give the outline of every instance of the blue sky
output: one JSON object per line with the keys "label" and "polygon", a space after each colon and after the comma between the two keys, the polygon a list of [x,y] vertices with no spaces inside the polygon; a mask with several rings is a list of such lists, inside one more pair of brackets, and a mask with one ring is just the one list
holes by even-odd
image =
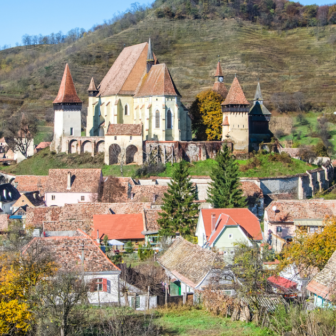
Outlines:
{"label": "blue sky", "polygon": [[[102,23],[112,18],[114,14],[124,11],[132,5],[137,0],[109,0],[101,0],[97,1],[93,0],[31,0],[13,0],[9,1],[1,0],[1,7],[0,32],[0,46],[7,45],[15,46],[16,42],[21,42],[23,34],[36,35],[48,35],[53,32],[55,33],[59,31],[66,33],[73,28],[79,27],[86,30],[90,29],[93,25]],[[327,3],[322,0],[315,1],[309,0],[302,0],[301,4],[317,4],[321,5]],[[152,2],[149,0],[145,1],[139,0],[139,4],[147,4]]]}

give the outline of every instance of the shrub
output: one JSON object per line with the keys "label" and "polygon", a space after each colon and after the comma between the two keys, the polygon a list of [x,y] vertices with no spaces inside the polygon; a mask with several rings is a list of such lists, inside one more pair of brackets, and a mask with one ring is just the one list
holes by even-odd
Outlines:
{"label": "shrub", "polygon": [[146,177],[158,175],[160,173],[164,172],[166,168],[162,163],[159,163],[155,164],[151,163],[149,164],[145,164],[136,171],[135,174],[136,177]]}
{"label": "shrub", "polygon": [[278,139],[286,135],[284,131],[285,130],[280,129],[276,129],[274,134],[277,139]]}

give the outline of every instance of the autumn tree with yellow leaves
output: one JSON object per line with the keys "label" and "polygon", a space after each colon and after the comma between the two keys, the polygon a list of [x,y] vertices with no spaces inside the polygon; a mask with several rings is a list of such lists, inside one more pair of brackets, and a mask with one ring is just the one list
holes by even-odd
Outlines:
{"label": "autumn tree with yellow leaves", "polygon": [[192,104],[190,108],[190,112],[192,120],[192,131],[196,136],[197,140],[206,140],[210,141],[217,140],[221,140],[222,132],[222,118],[221,103],[223,99],[221,95],[214,91],[209,89],[201,92],[197,95],[195,100]]}
{"label": "autumn tree with yellow leaves", "polygon": [[35,311],[40,308],[39,303],[40,299],[36,294],[35,289],[37,284],[42,282],[49,277],[54,275],[57,269],[55,264],[48,254],[36,250],[32,253],[23,255],[18,252],[3,253],[0,257],[0,331],[0,335],[24,335],[31,331],[35,323]]}
{"label": "autumn tree with yellow leaves", "polygon": [[278,268],[281,270],[293,263],[297,265],[305,266],[307,269],[317,267],[320,271],[324,267],[331,256],[336,249],[336,217],[327,218],[324,223],[325,225],[322,231],[311,234],[298,229],[292,243],[285,246],[281,255],[281,260]]}

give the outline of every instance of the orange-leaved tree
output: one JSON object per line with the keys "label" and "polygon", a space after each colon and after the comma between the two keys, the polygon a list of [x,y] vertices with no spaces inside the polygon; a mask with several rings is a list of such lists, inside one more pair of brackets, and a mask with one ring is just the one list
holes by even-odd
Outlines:
{"label": "orange-leaved tree", "polygon": [[1,270],[0,275],[0,335],[7,334],[23,335],[32,330],[35,320],[34,311],[40,306],[39,303],[40,298],[35,295],[35,286],[39,283],[45,281],[49,277],[54,275],[57,269],[55,264],[48,255],[41,253],[41,251],[34,251],[34,253],[23,255],[19,253],[5,253],[0,256],[0,266]]}
{"label": "orange-leaved tree", "polygon": [[293,240],[293,242],[285,246],[281,255],[281,260],[279,266],[280,270],[293,263],[299,266],[303,265],[308,268],[311,267],[316,267],[320,270],[324,267],[331,256],[336,249],[336,217],[330,217],[325,220],[324,224],[323,231],[317,232],[313,234],[310,234],[305,231],[297,230],[296,235]]}
{"label": "orange-leaved tree", "polygon": [[198,140],[220,140],[222,133],[222,118],[221,103],[223,99],[221,95],[214,91],[210,89],[201,92],[197,95],[195,100],[192,104],[190,108],[190,112],[192,117],[192,128],[193,132]]}

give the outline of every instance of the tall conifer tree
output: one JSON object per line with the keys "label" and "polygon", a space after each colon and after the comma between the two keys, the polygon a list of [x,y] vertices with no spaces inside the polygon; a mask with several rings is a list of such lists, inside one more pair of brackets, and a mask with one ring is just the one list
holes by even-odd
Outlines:
{"label": "tall conifer tree", "polygon": [[212,204],[214,208],[233,208],[235,207],[240,208],[246,206],[246,200],[240,187],[240,180],[238,176],[238,166],[236,162],[235,157],[231,154],[229,149],[225,143],[222,149],[217,155],[216,158],[218,165],[213,168],[210,176],[212,181],[208,190],[208,201]]}
{"label": "tall conifer tree", "polygon": [[159,214],[161,218],[157,219],[161,228],[158,235],[165,236],[173,236],[178,231],[182,236],[186,236],[194,234],[197,221],[198,205],[199,204],[192,202],[197,199],[196,188],[191,184],[188,172],[189,164],[185,161],[181,161],[177,166],[173,174],[171,182],[168,185],[167,193],[164,194],[162,210]]}

